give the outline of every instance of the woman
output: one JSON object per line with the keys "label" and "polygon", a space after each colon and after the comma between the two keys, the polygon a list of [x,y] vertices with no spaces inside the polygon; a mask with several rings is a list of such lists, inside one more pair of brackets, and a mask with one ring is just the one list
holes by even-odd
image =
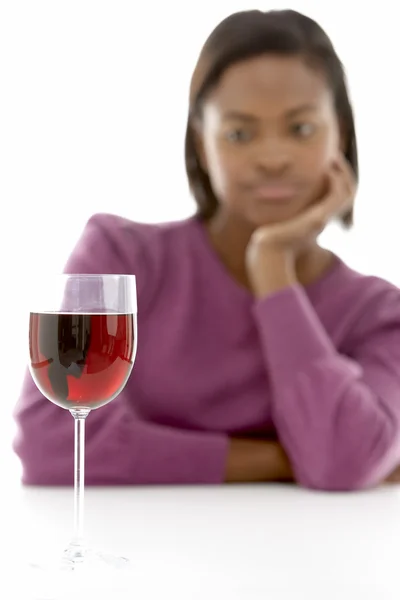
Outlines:
{"label": "woman", "polygon": [[[68,273],[133,273],[137,276],[139,344],[134,371],[122,396],[89,416],[87,423],[87,484],[207,483],[273,481],[292,481],[309,488],[325,490],[354,490],[374,486],[395,476],[400,458],[400,291],[381,278],[361,276],[317,243],[318,235],[332,219],[339,219],[347,229],[351,227],[358,169],[355,129],[342,66],[328,37],[313,20],[291,10],[266,12],[252,11],[235,14],[221,22],[205,43],[192,78],[186,140],[186,165],[190,186],[198,207],[197,215],[184,221],[156,226],[136,223],[111,215],[95,215],[87,225],[65,268]],[[41,396],[28,375],[16,412],[19,433],[14,446],[24,466],[23,482],[30,484],[72,484],[73,428],[69,416]]]}

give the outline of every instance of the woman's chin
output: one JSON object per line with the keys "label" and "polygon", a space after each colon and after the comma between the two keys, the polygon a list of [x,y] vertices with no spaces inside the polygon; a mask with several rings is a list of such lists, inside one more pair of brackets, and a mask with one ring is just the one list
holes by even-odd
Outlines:
{"label": "woman's chin", "polygon": [[248,215],[248,221],[252,223],[253,226],[257,228],[259,227],[278,224],[287,221],[291,220],[295,215],[292,210],[291,212],[282,209],[280,210],[273,210],[255,211]]}
{"label": "woman's chin", "polygon": [[248,207],[247,215],[247,219],[255,227],[259,227],[278,224],[292,220],[301,214],[307,208],[303,203],[300,207],[298,203],[281,203],[277,202],[259,203],[253,207]]}

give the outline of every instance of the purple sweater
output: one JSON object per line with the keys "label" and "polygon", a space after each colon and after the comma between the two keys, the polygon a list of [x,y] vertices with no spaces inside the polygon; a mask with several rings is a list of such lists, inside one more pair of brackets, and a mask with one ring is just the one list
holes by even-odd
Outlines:
{"label": "purple sweater", "polygon": [[[275,432],[289,455],[298,484],[311,488],[331,490],[359,489],[377,484],[400,463],[400,290],[380,278],[361,275],[347,267],[339,258],[324,277],[306,288],[296,285],[258,301],[228,275],[209,244],[203,227],[195,218],[162,225],[139,224],[113,215],[95,215],[88,223],[64,270],[68,273],[132,273],[137,276],[138,302],[138,350],[134,369],[125,390],[115,401],[89,414],[86,425],[86,476],[88,484],[220,484],[224,479],[229,436],[259,430]],[[73,484],[73,417],[43,397],[28,374],[15,413],[19,432],[13,445],[23,464],[23,482],[29,484]]]}

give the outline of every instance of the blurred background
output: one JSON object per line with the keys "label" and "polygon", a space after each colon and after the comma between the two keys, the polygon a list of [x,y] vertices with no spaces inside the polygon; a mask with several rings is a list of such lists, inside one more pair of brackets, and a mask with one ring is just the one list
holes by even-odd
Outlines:
{"label": "blurred background", "polygon": [[243,0],[219,0],[206,6],[192,0],[155,0],[139,3],[132,0],[2,0],[0,4],[0,310],[0,364],[2,417],[0,421],[0,452],[2,469],[10,481],[18,481],[21,469],[10,448],[14,430],[11,413],[19,393],[26,365],[30,280],[37,272],[60,272],[88,218],[95,212],[112,212],[138,221],[157,222],[188,217],[194,209],[185,178],[183,148],[189,82],[199,51],[207,36],[222,18],[238,10],[251,9],[294,8],[316,19],[330,35],[347,70],[358,135],[361,180],[356,206],[356,227],[348,234],[333,226],[324,233],[322,242],[361,272],[378,275],[400,285],[398,215],[400,207],[398,179],[398,141],[400,137],[398,70],[398,23],[394,16],[395,2],[388,0],[362,5],[354,0],[329,2],[299,0],[266,2]]}

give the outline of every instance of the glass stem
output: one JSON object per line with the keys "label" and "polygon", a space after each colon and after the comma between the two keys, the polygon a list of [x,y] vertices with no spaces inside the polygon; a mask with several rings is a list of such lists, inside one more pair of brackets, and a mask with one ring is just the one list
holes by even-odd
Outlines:
{"label": "glass stem", "polygon": [[75,430],[74,437],[74,522],[73,537],[69,548],[73,547],[75,556],[70,558],[75,561],[83,560],[84,548],[83,549],[84,527],[84,502],[85,480],[85,421],[91,409],[74,409],[70,411],[74,419]]}

